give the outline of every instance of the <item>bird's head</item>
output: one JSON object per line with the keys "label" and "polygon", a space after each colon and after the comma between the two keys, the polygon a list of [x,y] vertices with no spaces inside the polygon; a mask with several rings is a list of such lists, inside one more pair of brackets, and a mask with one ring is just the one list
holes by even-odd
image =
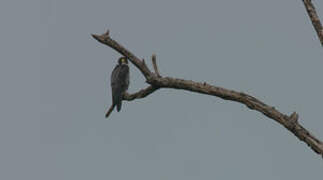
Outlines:
{"label": "bird's head", "polygon": [[126,57],[120,57],[118,60],[118,64],[120,65],[124,64],[127,65],[128,63],[128,61]]}

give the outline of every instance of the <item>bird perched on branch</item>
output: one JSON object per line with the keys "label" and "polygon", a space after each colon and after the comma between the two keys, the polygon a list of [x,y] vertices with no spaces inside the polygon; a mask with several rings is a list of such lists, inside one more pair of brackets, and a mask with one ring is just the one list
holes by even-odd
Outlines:
{"label": "bird perched on branch", "polygon": [[121,109],[123,96],[124,94],[127,90],[129,86],[129,70],[128,61],[126,57],[121,57],[118,59],[118,63],[112,72],[111,77],[112,100],[112,104],[105,116],[107,119],[113,110],[116,105],[118,113]]}

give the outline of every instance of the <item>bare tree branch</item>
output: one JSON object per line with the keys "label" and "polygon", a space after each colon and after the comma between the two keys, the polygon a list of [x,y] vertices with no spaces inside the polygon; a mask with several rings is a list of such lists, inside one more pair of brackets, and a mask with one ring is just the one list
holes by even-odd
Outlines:
{"label": "bare tree branch", "polygon": [[280,112],[274,108],[262,102],[256,98],[242,92],[239,92],[211,85],[205,83],[196,82],[189,80],[180,79],[169,77],[162,77],[158,76],[151,72],[145,64],[117,42],[111,39],[110,36],[105,34],[101,35],[91,35],[100,42],[114,49],[123,55],[129,58],[132,63],[139,69],[146,78],[146,82],[152,85],[133,94],[124,94],[124,100],[130,101],[139,98],[143,98],[154,92],[160,88],[165,88],[180,89],[213,96],[219,97],[223,99],[238,102],[244,104],[249,108],[257,111],[262,113],[266,116],[274,120],[283,126],[291,132],[300,140],[306,143],[315,152],[323,157],[323,143],[298,123],[298,114],[295,112],[289,116],[284,114]]}
{"label": "bare tree branch", "polygon": [[92,37],[104,44],[109,44],[110,47],[115,50],[122,54],[130,60],[142,73],[145,77],[147,77],[152,74],[149,69],[146,65],[145,62],[141,60],[134,55],[118,43],[109,37],[109,31],[107,31],[107,32],[101,35],[96,35],[92,34]]}
{"label": "bare tree branch", "polygon": [[144,98],[149,95],[151,94],[158,89],[160,88],[155,86],[150,85],[149,87],[148,85],[148,87],[137,92],[132,94],[125,93],[123,97],[123,100],[131,101],[137,99]]}
{"label": "bare tree branch", "polygon": [[320,41],[322,46],[323,46],[323,30],[322,25],[320,21],[319,17],[316,12],[315,8],[311,0],[303,0],[303,2],[304,4],[310,19],[311,19],[312,25],[313,23],[314,28],[316,31],[318,37]]}
{"label": "bare tree branch", "polygon": [[228,100],[239,102],[246,105],[249,108],[260,112],[284,126],[302,141],[306,143],[317,153],[321,155],[323,154],[323,145],[321,141],[311,134],[303,127],[298,123],[298,115],[294,112],[290,117],[280,112],[273,107],[269,106],[257,99],[253,97],[242,92],[238,92],[219,87],[213,86],[206,83],[202,83],[186,80],[167,77],[163,78],[158,78],[154,77],[154,78],[148,80],[148,83],[160,86],[162,88],[166,88],[181,89],[199,93],[206,94],[219,97],[223,99]]}

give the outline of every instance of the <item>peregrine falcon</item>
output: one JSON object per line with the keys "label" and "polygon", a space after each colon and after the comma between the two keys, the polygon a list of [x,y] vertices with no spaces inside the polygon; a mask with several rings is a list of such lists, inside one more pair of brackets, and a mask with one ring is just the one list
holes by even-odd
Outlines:
{"label": "peregrine falcon", "polygon": [[121,109],[122,103],[122,99],[124,94],[127,90],[129,85],[129,72],[128,61],[126,57],[122,57],[118,59],[118,63],[112,72],[111,77],[112,100],[112,104],[105,117],[108,118],[108,117],[113,110],[116,105],[118,113]]}

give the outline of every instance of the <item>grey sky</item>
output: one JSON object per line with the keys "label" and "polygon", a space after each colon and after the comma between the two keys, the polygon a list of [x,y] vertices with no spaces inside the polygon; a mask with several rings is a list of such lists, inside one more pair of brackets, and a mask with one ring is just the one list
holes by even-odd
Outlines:
{"label": "grey sky", "polygon": [[[243,105],[208,96],[173,90],[161,90],[144,99],[124,103],[121,113],[113,112],[108,120],[104,119],[105,110],[111,103],[109,78],[119,54],[91,38],[90,33],[102,33],[109,27],[112,36],[138,56],[148,60],[152,53],[156,53],[161,74],[199,81],[206,81],[215,85],[249,93],[287,114],[297,111],[300,116],[300,122],[322,140],[323,136],[323,121],[321,117],[323,97],[322,73],[323,61],[323,51],[301,1],[261,0],[243,0],[193,1],[165,0],[161,1],[143,0],[51,0],[1,0],[0,5],[1,32],[0,37],[1,58],[0,73],[1,85],[0,158],[0,179],[52,180],[123,179],[148,180],[183,179],[320,179],[323,175],[323,161],[303,143],[275,122],[259,113],[248,109]],[[143,76],[131,65],[131,82],[129,91],[133,92],[145,86]],[[323,18],[323,1],[315,1],[319,16]]]}

